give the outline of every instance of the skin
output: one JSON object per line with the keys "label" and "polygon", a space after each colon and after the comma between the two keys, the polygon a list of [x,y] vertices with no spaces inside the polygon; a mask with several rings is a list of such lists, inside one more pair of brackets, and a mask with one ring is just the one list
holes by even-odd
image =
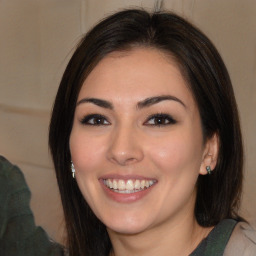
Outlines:
{"label": "skin", "polygon": [[[206,175],[206,166],[215,167],[218,144],[216,136],[204,143],[198,108],[175,61],[158,50],[143,48],[137,48],[127,52],[114,52],[103,59],[94,69],[86,79],[79,93],[70,140],[70,147],[72,159],[76,170],[76,179],[79,187],[84,197],[97,217],[106,225],[113,247],[112,255],[188,255],[209,232],[212,228],[204,228],[199,226],[195,219],[194,212],[196,193],[196,182],[199,175]],[[157,181],[146,195],[139,199],[129,202],[117,202],[107,195],[100,182],[101,176],[118,175],[122,177],[137,175]],[[146,99],[166,95],[173,97],[146,106],[141,103]],[[100,125],[95,125],[95,119],[91,119],[85,123],[80,122],[89,114],[99,114],[105,117],[99,119]],[[170,115],[175,122],[171,122],[164,117],[160,118],[162,125],[157,125],[156,118],[149,117],[158,113]],[[111,108],[86,101],[89,97],[103,100],[111,104]]]}

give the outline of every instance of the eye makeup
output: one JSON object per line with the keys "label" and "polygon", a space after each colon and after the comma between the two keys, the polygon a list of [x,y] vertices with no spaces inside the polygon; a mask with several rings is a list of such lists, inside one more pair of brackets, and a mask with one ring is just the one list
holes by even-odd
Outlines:
{"label": "eye makeup", "polygon": [[[153,114],[148,117],[147,118],[145,122],[143,122],[143,125],[150,126],[154,127],[155,126],[159,127],[164,126],[172,125],[177,123],[177,122],[170,114],[162,113],[155,113],[157,114]],[[81,120],[80,118],[80,123],[83,125],[98,126],[111,125],[111,124],[108,119],[108,118],[103,115],[94,113],[96,114],[91,114],[84,116]]]}
{"label": "eye makeup", "polygon": [[80,121],[80,123],[83,125],[85,125],[99,126],[104,125],[110,125],[110,123],[105,116],[104,116],[100,114],[91,114],[84,116]]}
{"label": "eye makeup", "polygon": [[172,125],[178,122],[170,115],[165,113],[158,113],[156,114],[150,115],[144,123],[144,125],[151,126],[163,126]]}

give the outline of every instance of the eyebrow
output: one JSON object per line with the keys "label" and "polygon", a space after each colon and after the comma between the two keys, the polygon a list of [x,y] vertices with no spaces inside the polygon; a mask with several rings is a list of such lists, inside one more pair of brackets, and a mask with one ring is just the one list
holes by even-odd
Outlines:
{"label": "eyebrow", "polygon": [[[151,106],[160,102],[163,101],[169,100],[178,102],[179,103],[184,107],[186,108],[186,105],[178,98],[174,96],[170,95],[163,95],[159,96],[156,96],[147,98],[137,103],[137,108],[140,109]],[[112,103],[106,100],[95,98],[82,98],[77,104],[77,106],[83,103],[91,103],[101,107],[104,108],[108,109],[113,110],[114,108]]]}
{"label": "eyebrow", "polygon": [[158,96],[147,98],[140,102],[138,102],[137,107],[139,109],[151,106],[152,105],[159,103],[159,102],[168,100],[175,101],[179,103],[184,107],[186,108],[186,105],[178,98],[174,96],[170,95],[160,95],[162,96]]}
{"label": "eyebrow", "polygon": [[112,110],[113,108],[113,106],[111,102],[104,100],[96,98],[84,98],[80,100],[77,104],[77,106],[83,103],[92,103],[103,108],[110,109]]}

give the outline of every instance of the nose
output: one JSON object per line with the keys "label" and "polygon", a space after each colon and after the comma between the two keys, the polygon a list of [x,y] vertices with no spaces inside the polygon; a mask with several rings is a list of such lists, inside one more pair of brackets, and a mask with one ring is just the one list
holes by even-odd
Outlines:
{"label": "nose", "polygon": [[127,127],[121,127],[118,129],[114,129],[111,134],[110,141],[107,154],[107,158],[112,162],[120,165],[123,166],[134,164],[141,161],[144,157],[142,143],[141,139],[139,135],[135,130],[137,130]]}

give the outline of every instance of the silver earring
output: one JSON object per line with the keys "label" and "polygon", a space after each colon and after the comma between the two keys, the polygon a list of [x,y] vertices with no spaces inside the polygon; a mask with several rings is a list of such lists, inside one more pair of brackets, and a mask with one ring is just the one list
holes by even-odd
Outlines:
{"label": "silver earring", "polygon": [[71,165],[72,177],[75,178],[75,168],[73,162],[71,160]]}
{"label": "silver earring", "polygon": [[206,166],[206,168],[208,175],[211,175],[212,171],[210,166]]}

